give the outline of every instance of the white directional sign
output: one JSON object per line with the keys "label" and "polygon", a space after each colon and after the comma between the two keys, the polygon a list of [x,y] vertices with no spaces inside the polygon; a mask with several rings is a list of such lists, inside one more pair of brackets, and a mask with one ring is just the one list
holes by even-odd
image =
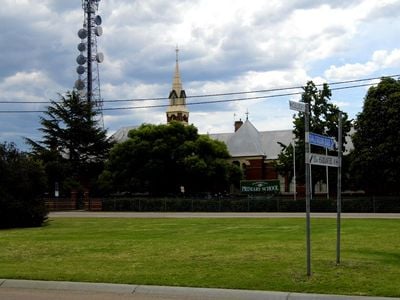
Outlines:
{"label": "white directional sign", "polygon": [[335,147],[335,142],[334,138],[318,134],[310,132],[309,134],[309,138],[308,142],[311,144],[322,147],[327,148],[333,150]]}
{"label": "white directional sign", "polygon": [[323,155],[312,153],[306,153],[306,158],[307,162],[313,165],[327,166],[334,167],[338,167],[341,165],[340,160],[339,158],[335,156],[331,156]]}
{"label": "white directional sign", "polygon": [[291,101],[289,101],[289,105],[291,110],[295,110],[301,112],[305,112],[306,110],[306,104],[301,102]]}

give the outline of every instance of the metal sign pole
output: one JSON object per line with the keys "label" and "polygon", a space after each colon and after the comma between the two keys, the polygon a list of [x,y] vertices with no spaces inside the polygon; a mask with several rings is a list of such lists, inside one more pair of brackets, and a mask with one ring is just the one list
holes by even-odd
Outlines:
{"label": "metal sign pole", "polygon": [[[329,170],[328,168],[330,167],[326,166],[326,188],[327,196],[327,200],[329,200]],[[327,157],[328,155],[328,148],[325,148],[325,153]]]}
{"label": "metal sign pole", "polygon": [[305,166],[306,204],[306,235],[307,269],[307,275],[311,277],[311,238],[310,209],[310,204],[311,186],[310,182],[311,168],[311,164],[309,132],[309,124],[310,104],[302,103],[301,102],[289,101],[289,105],[290,109],[305,113],[304,114],[305,134]]}
{"label": "metal sign pole", "polygon": [[[311,185],[310,183],[311,167],[310,163],[307,158],[305,161],[305,166],[306,188],[306,240],[307,262],[307,276],[311,276],[311,237],[310,207]],[[310,151],[310,146],[308,138],[309,136],[309,108],[310,110],[309,104],[306,104],[305,115],[305,120],[304,118],[305,126],[305,157],[308,158]]]}
{"label": "metal sign pole", "polygon": [[342,166],[341,168],[342,160],[342,113],[343,112],[339,111],[338,118],[338,156],[339,164],[337,172],[337,234],[336,257],[336,264],[339,265],[340,263],[340,251],[341,231],[341,191],[342,187],[341,178]]}
{"label": "metal sign pole", "polygon": [[293,146],[293,172],[294,176],[293,174],[294,188],[294,201],[296,201],[296,194],[297,190],[296,185],[296,153],[295,151],[296,143],[294,139]]}

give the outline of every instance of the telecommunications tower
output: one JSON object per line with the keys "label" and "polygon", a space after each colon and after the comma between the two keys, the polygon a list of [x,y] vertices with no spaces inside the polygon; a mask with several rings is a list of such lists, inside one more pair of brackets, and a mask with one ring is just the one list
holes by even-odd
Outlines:
{"label": "telecommunications tower", "polygon": [[75,87],[80,93],[83,100],[93,104],[95,108],[99,110],[101,120],[102,118],[102,101],[100,91],[100,81],[98,64],[104,61],[104,57],[103,53],[97,51],[97,37],[101,36],[103,32],[101,25],[102,21],[101,17],[97,13],[100,0],[82,0],[82,7],[84,11],[84,18],[83,27],[78,32],[78,36],[81,40],[77,47],[80,53],[76,59],[78,66],[76,70],[79,77],[75,83]]}

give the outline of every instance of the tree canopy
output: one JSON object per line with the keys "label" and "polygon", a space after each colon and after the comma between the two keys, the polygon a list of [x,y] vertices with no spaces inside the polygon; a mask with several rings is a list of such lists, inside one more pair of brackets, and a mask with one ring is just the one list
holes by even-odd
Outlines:
{"label": "tree canopy", "polygon": [[383,195],[399,193],[400,177],[400,81],[392,78],[382,78],[378,85],[369,88],[365,98],[362,112],[358,114],[355,124],[355,133],[353,137],[354,150],[352,154],[352,174],[356,179],[358,186],[368,192]]}
{"label": "tree canopy", "polygon": [[101,176],[104,182],[108,182],[115,192],[148,192],[155,194],[179,193],[182,186],[187,193],[210,191],[227,191],[231,182],[240,180],[241,173],[237,167],[226,160],[230,157],[225,144],[211,139],[206,135],[199,136],[194,125],[186,126],[175,121],[167,125],[155,125],[145,124],[129,132],[129,139],[122,143],[115,145],[111,151],[109,160],[106,165],[106,169]]}
{"label": "tree canopy", "polygon": [[93,104],[82,100],[77,92],[69,92],[64,96],[60,95],[59,101],[51,101],[44,116],[40,118],[40,123],[42,127],[39,129],[43,134],[42,140],[38,141],[27,138],[27,142],[32,148],[34,156],[40,159],[44,162],[49,179],[53,187],[55,182],[75,182],[74,185],[89,185],[90,180],[95,179],[102,170],[103,162],[107,156],[112,144],[98,120],[98,111],[94,109]]}

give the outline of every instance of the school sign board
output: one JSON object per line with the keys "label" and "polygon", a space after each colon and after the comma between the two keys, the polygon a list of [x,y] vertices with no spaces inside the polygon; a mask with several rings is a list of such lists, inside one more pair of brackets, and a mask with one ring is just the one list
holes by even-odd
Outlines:
{"label": "school sign board", "polygon": [[280,181],[278,180],[242,180],[240,183],[240,189],[242,193],[253,194],[270,194],[279,193],[280,191]]}

